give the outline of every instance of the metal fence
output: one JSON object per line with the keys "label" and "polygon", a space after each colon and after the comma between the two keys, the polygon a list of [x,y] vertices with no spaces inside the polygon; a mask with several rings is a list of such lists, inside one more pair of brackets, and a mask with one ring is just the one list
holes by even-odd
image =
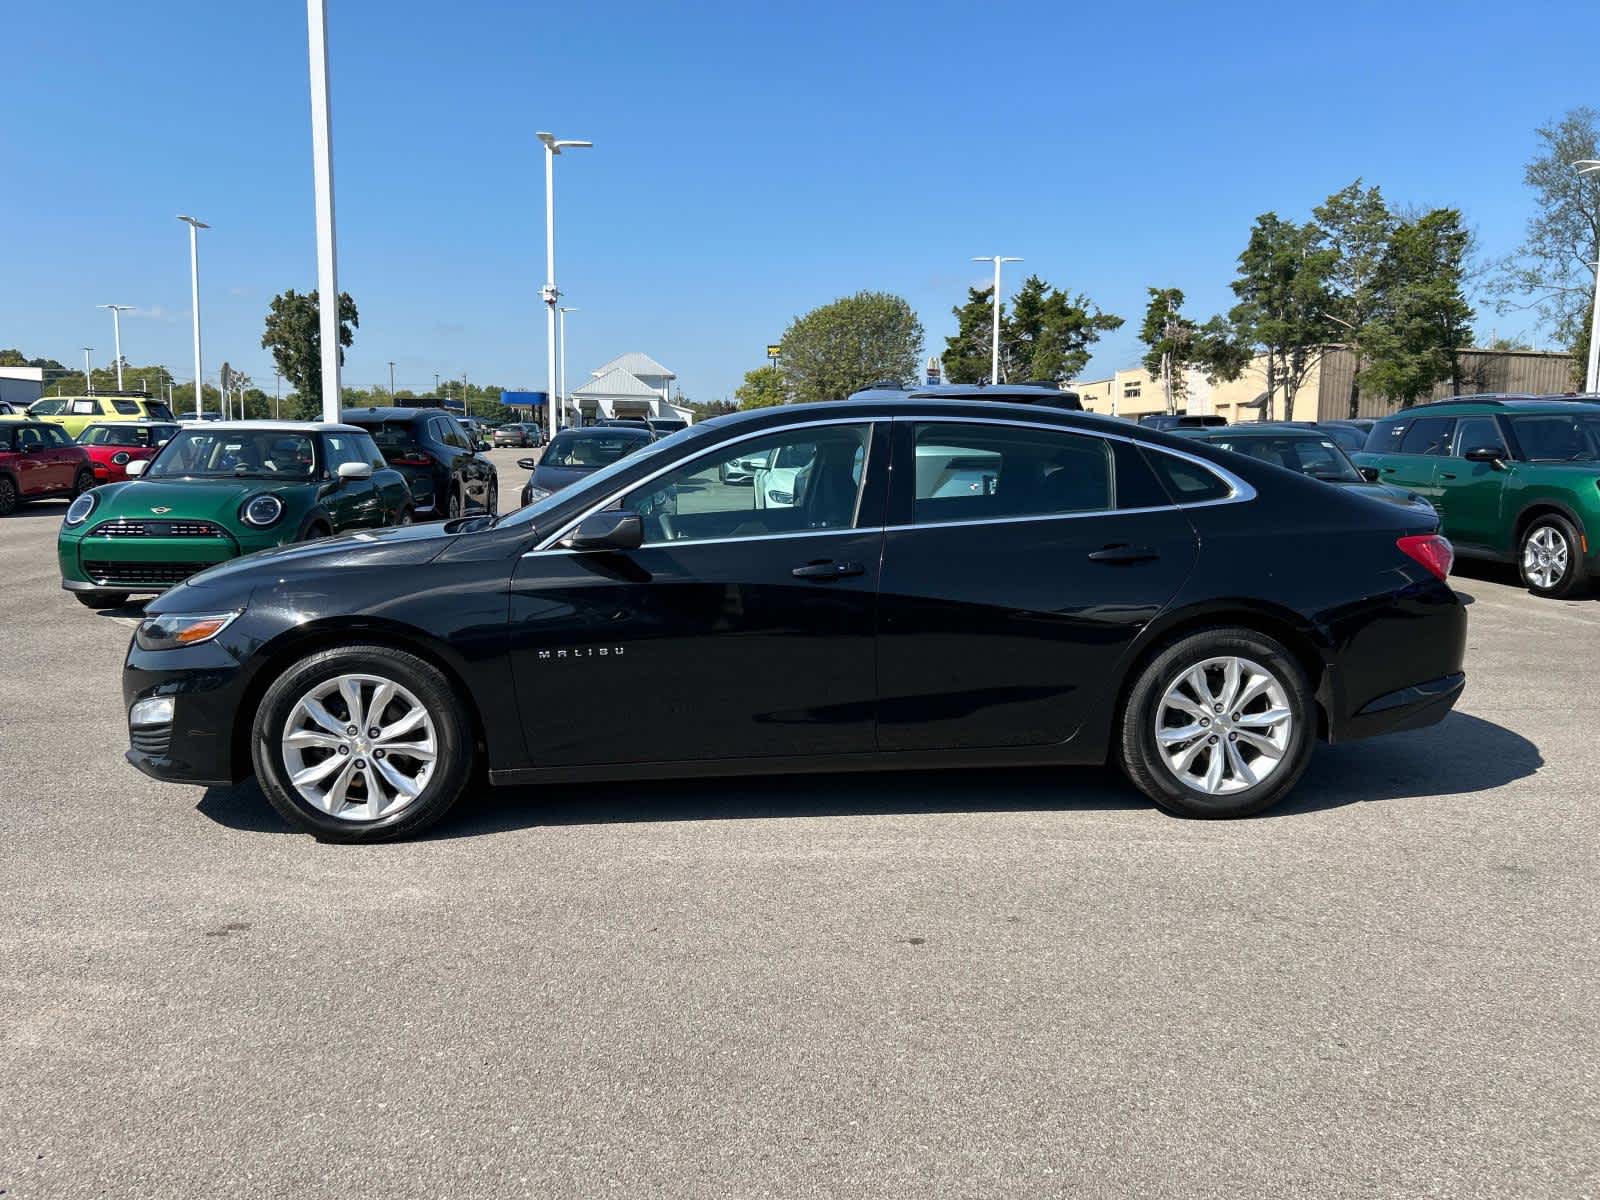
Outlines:
{"label": "metal fence", "polygon": [[[1465,350],[1457,357],[1460,370],[1459,387],[1446,380],[1437,384],[1427,399],[1445,399],[1457,394],[1506,393],[1557,394],[1573,390],[1574,360],[1570,354],[1538,351]],[[1349,416],[1349,395],[1356,357],[1347,348],[1334,348],[1323,354],[1318,387],[1318,420],[1344,419]],[[1400,405],[1389,398],[1364,391],[1359,398],[1359,417],[1377,418],[1395,411]]]}

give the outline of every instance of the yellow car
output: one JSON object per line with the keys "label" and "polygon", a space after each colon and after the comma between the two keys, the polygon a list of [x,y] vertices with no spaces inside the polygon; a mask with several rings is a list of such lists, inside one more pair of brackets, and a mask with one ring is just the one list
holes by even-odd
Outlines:
{"label": "yellow car", "polygon": [[69,397],[48,397],[34,402],[28,409],[28,417],[60,425],[74,440],[91,424],[123,421],[130,422],[172,422],[175,418],[164,401],[143,396],[117,395],[93,395]]}

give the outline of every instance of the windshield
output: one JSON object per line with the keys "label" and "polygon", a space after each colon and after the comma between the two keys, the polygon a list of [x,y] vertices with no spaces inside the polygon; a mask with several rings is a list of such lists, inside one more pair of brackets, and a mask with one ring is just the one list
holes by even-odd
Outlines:
{"label": "windshield", "polygon": [[1600,462],[1600,413],[1581,412],[1570,414],[1554,414],[1515,416],[1511,417],[1511,425],[1523,455],[1528,461],[1591,463]]}
{"label": "windshield", "polygon": [[180,432],[154,459],[145,478],[270,478],[290,480],[311,480],[317,475],[315,436],[274,430],[221,430],[187,429]]}
{"label": "windshield", "polygon": [[1362,476],[1340,447],[1330,438],[1323,436],[1289,436],[1280,437],[1258,436],[1216,437],[1205,439],[1211,444],[1274,465],[1331,482],[1362,482]]}
{"label": "windshield", "polygon": [[97,425],[89,427],[77,438],[81,445],[143,447],[157,446],[170,439],[179,429],[174,425],[147,425],[122,424],[118,425]]}
{"label": "windshield", "polygon": [[649,443],[648,437],[617,429],[588,431],[568,431],[560,434],[553,440],[540,461],[540,465],[565,468],[594,469],[612,464],[628,454]]}

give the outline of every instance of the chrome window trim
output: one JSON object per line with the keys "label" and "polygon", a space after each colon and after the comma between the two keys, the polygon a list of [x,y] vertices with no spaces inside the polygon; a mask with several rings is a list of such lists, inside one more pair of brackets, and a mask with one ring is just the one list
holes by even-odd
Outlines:
{"label": "chrome window trim", "polygon": [[[905,421],[932,424],[967,424],[1012,427],[1031,430],[1041,429],[1129,444],[1144,452],[1166,454],[1188,462],[1218,477],[1231,491],[1228,496],[1210,500],[1146,507],[1101,509],[1070,513],[1022,515],[1011,517],[961,519],[936,522],[756,535],[742,538],[700,539],[647,543],[641,549],[858,533],[881,529],[884,533],[957,526],[1010,523],[1185,510],[1247,502],[1257,498],[1255,487],[1226,468],[1179,449],[1153,445],[1120,433],[1004,418],[908,415],[833,418],[823,421],[806,421],[762,430],[720,443],[719,449],[757,438],[806,428]],[[626,494],[683,465],[681,459],[611,493],[581,513],[521,557],[547,553],[594,553],[561,548],[554,545],[589,517],[603,510]]]}
{"label": "chrome window trim", "polygon": [[[644,543],[638,549],[670,550],[680,548],[725,544],[744,544],[755,542],[836,536],[848,534],[880,535],[886,530],[884,526],[861,527],[853,526],[846,528],[796,531],[735,537],[701,538]],[[543,551],[530,551],[522,556],[527,557],[535,553],[542,555],[572,555],[597,553],[593,550],[581,550],[557,546]]]}
{"label": "chrome window trim", "polygon": [[[679,459],[611,493],[564,525],[556,533],[545,539],[521,557],[548,552],[583,521],[606,508],[624,496],[683,466],[685,459]],[[759,430],[721,443],[703,452],[707,454],[751,440],[794,430],[840,425],[866,425],[868,429],[866,448],[867,459],[870,459],[873,427],[888,418],[860,415],[815,421],[801,421],[791,424]],[[736,541],[749,541],[776,536],[797,536],[793,534],[778,535],[756,535],[746,538],[722,539],[687,539],[646,544],[652,548],[705,543],[713,540]],[[862,532],[853,524],[848,530],[802,531],[801,535],[811,533]],[[863,461],[863,485],[867,477],[870,463]],[[859,516],[861,498],[859,494],[855,514]]]}

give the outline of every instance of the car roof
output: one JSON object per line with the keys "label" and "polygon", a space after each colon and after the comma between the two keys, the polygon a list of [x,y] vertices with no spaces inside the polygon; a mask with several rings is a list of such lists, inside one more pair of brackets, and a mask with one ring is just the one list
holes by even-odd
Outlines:
{"label": "car roof", "polygon": [[1576,410],[1587,412],[1600,412],[1600,395],[1572,393],[1547,395],[1517,394],[1491,394],[1464,396],[1416,404],[1389,415],[1389,419],[1422,410],[1431,415],[1485,415],[1497,412],[1520,413],[1558,413]]}
{"label": "car roof", "polygon": [[[332,422],[261,421],[240,420],[235,421],[213,421],[189,422],[186,428],[199,428],[207,431],[220,430],[224,431],[301,433],[330,432],[365,433],[360,427],[346,423]],[[145,424],[170,422],[147,422]]]}
{"label": "car roof", "polygon": [[355,408],[346,408],[341,410],[341,415],[347,422],[365,420],[392,420],[401,421],[426,416],[443,415],[458,420],[464,419],[449,411],[438,407],[372,406]]}
{"label": "car roof", "polygon": [[614,424],[565,428],[559,431],[557,436],[567,435],[576,436],[625,435],[650,436],[648,428],[636,425]]}

